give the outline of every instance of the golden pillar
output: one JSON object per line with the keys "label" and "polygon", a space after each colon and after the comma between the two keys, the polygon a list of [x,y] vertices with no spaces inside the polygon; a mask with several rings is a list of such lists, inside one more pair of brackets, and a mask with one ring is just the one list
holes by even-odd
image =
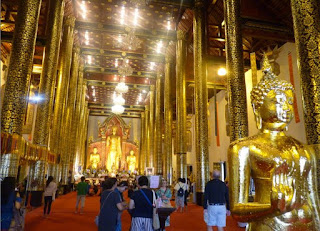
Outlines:
{"label": "golden pillar", "polygon": [[171,102],[172,100],[171,93],[171,89],[172,67],[172,62],[173,60],[172,56],[166,55],[165,70],[164,91],[164,123],[165,127],[164,146],[164,171],[163,175],[171,185],[172,183],[172,106]]}
{"label": "golden pillar", "polygon": [[78,76],[79,58],[80,48],[76,45],[73,49],[72,60],[71,73],[68,90],[68,96],[67,100],[66,109],[64,115],[65,120],[63,122],[64,125],[62,126],[60,135],[62,134],[64,138],[62,144],[63,149],[62,164],[63,165],[62,172],[62,184],[67,184],[70,167],[70,163],[72,158],[73,148],[73,129],[72,122],[75,106],[76,95]]}
{"label": "golden pillar", "polygon": [[206,182],[209,180],[209,163],[208,140],[208,130],[207,107],[208,99],[207,86],[206,63],[206,46],[205,25],[205,21],[206,9],[203,0],[196,0],[195,4],[193,22],[194,46],[194,68],[195,90],[195,129],[196,137],[195,135],[196,155],[196,163],[197,177],[196,181],[197,197],[197,203],[200,204],[202,203],[202,197],[205,187]]}
{"label": "golden pillar", "polygon": [[37,107],[37,111],[35,123],[33,143],[35,144],[48,146],[49,127],[49,123],[51,118],[50,102],[50,98],[54,89],[57,71],[57,67],[60,44],[60,39],[62,30],[62,26],[64,10],[64,0],[60,1],[50,1],[50,8],[48,18],[48,36],[45,50],[45,54],[43,64],[40,82],[39,94],[42,98],[40,102]]}
{"label": "golden pillar", "polygon": [[139,165],[139,173],[142,174],[143,174],[144,170],[146,166],[145,151],[146,148],[145,143],[145,112],[142,112],[141,115],[141,133],[140,148]]}
{"label": "golden pillar", "polygon": [[146,105],[145,108],[145,153],[146,167],[151,167],[150,148],[150,122],[149,124],[150,118],[150,109],[149,105]]}
{"label": "golden pillar", "polygon": [[59,71],[57,85],[55,96],[55,103],[53,115],[53,119],[52,124],[53,122],[52,134],[50,140],[51,144],[50,146],[55,153],[62,155],[61,151],[61,146],[62,138],[60,133],[62,125],[63,125],[62,121],[64,113],[66,101],[68,86],[70,75],[70,71],[72,55],[73,40],[74,36],[74,31],[75,19],[73,16],[69,16],[64,20],[63,36],[62,40],[59,60],[58,69]]}
{"label": "golden pillar", "polygon": [[242,40],[240,16],[240,0],[226,0],[225,4],[226,40],[226,62],[228,74],[227,73],[228,87],[228,98],[229,114],[230,136],[230,141],[234,141],[238,139],[243,138],[248,136],[248,125],[246,95],[246,89],[244,72],[243,59]]}
{"label": "golden pillar", "polygon": [[186,153],[186,88],[186,80],[185,82],[186,74],[186,59],[187,55],[186,38],[186,34],[183,30],[178,30],[177,33],[176,56],[176,123],[177,127],[176,134],[176,148],[175,152],[176,154],[177,178],[181,177],[183,178],[187,178]]}
{"label": "golden pillar", "polygon": [[[49,129],[51,118],[53,100],[52,96],[53,94],[57,71],[57,67],[60,44],[60,39],[62,30],[62,26],[64,10],[65,1],[50,1],[50,4],[48,20],[48,37],[46,45],[44,58],[40,82],[39,94],[42,98],[40,102],[37,107],[37,112],[35,122],[34,134],[33,143],[39,145],[48,147]],[[37,180],[39,183],[35,190],[40,191],[44,190],[46,169],[47,167],[46,160],[39,160],[30,167],[35,169],[32,181]],[[41,196],[39,198],[41,201]]]}
{"label": "golden pillar", "polygon": [[[15,24],[15,27],[9,64],[7,78],[2,106],[1,117],[1,132],[14,133],[21,135],[24,116],[26,109],[26,102],[31,74],[33,65],[33,59],[37,32],[40,9],[41,4],[41,0],[19,0],[18,12]],[[17,177],[19,162],[21,153],[19,150],[16,152],[2,155],[1,169],[4,168],[8,169],[2,177],[10,176],[11,177]]]}
{"label": "golden pillar", "polygon": [[79,152],[79,147],[80,141],[79,143],[80,132],[80,122],[82,107],[83,109],[82,102],[82,97],[84,93],[83,80],[83,65],[81,65],[79,69],[79,78],[77,86],[76,106],[75,112],[74,123],[75,124],[79,125],[79,126],[75,126],[76,131],[75,146],[75,151],[74,149],[75,155],[73,159],[75,169],[78,171],[80,157]]}
{"label": "golden pillar", "polygon": [[155,93],[155,87],[156,86],[152,85],[150,87],[150,100],[149,104],[150,108],[149,113],[149,144],[148,142],[149,148],[149,161],[148,166],[151,167],[155,167],[154,164],[154,124],[155,102],[154,91]]}
{"label": "golden pillar", "polygon": [[[299,0],[291,0],[291,4],[293,17],[295,39],[299,68],[298,66],[302,91],[304,108],[304,117],[307,143],[312,146],[317,156],[319,166],[320,164],[320,96],[320,38],[320,5],[318,0],[309,0],[305,1]],[[317,169],[318,187],[318,193],[320,193],[320,165]]]}
{"label": "golden pillar", "polygon": [[6,84],[3,103],[1,117],[1,131],[4,132],[21,134],[26,105],[26,101],[28,93],[29,83],[32,71],[33,63],[33,58],[35,46],[39,15],[40,11],[41,0],[20,0],[19,4],[12,45],[11,57],[10,59]]}
{"label": "golden pillar", "polygon": [[161,108],[162,104],[161,99],[161,93],[162,77],[162,73],[158,72],[156,82],[156,101],[155,106],[156,104],[155,113],[155,124],[154,145],[154,155],[155,159],[154,164],[155,170],[155,174],[160,175],[164,174],[163,173],[162,152],[162,131],[161,127],[162,121],[162,112]]}

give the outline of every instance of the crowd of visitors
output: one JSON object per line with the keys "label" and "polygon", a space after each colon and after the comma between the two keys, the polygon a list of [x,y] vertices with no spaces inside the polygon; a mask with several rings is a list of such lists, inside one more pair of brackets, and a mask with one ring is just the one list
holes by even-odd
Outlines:
{"label": "crowd of visitors", "polygon": [[[187,211],[187,203],[190,192],[192,192],[192,187],[189,179],[179,178],[171,189],[166,180],[162,178],[158,190],[153,190],[149,188],[150,183],[147,176],[139,176],[128,185],[128,181],[106,176],[103,182],[90,182],[81,176],[81,180],[75,187],[77,194],[75,209],[75,213],[83,214],[85,205],[86,196],[96,195],[100,196],[100,207],[99,214],[96,219],[96,223],[99,231],[122,231],[121,216],[124,210],[127,210],[131,216],[131,224],[130,231],[151,231],[156,230],[154,226],[155,222],[154,212],[156,207],[167,208],[173,208],[170,200],[175,200],[175,205],[176,211],[182,213]],[[207,230],[211,231],[215,225],[221,231],[226,225],[226,216],[230,214],[228,188],[225,182],[220,181],[220,171],[214,171],[212,180],[207,183],[205,187],[203,209],[204,207],[204,220],[207,225]],[[15,185],[15,179],[11,177],[6,177],[1,183],[1,230],[9,230],[12,220],[16,220],[17,224],[23,223],[18,221],[15,217],[15,211],[20,211],[21,198],[17,189],[26,188],[19,185]],[[43,218],[49,216],[52,203],[55,199],[57,188],[57,184],[52,176],[49,176],[45,184],[44,199]],[[122,194],[128,189],[128,198],[128,203]],[[170,216],[168,216],[165,222],[166,227],[170,226]],[[20,194],[26,194],[22,190]]]}

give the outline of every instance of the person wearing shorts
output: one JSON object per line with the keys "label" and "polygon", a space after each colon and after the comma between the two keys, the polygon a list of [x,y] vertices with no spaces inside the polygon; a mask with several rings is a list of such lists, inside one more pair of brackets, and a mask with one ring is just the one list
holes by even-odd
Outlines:
{"label": "person wearing shorts", "polygon": [[230,214],[228,188],[225,183],[220,180],[220,172],[216,170],[213,173],[213,180],[207,182],[205,189],[203,208],[204,206],[204,219],[207,225],[207,231],[212,231],[212,227],[214,226],[218,227],[218,231],[223,231],[226,226],[226,216]]}

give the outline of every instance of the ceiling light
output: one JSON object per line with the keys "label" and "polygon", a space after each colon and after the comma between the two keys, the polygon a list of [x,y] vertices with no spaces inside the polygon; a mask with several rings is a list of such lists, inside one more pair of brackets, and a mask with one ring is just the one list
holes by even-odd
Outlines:
{"label": "ceiling light", "polygon": [[157,51],[157,53],[161,53],[161,50],[163,46],[163,43],[161,39],[157,45],[156,53]]}
{"label": "ceiling light", "polygon": [[125,8],[123,5],[121,9],[120,19],[120,23],[122,26],[125,22]]}
{"label": "ceiling light", "polygon": [[118,65],[118,59],[116,57],[115,62],[115,66],[117,69]]}
{"label": "ceiling light", "polygon": [[114,76],[114,80],[117,81],[118,78],[115,74]]}
{"label": "ceiling light", "polygon": [[89,54],[87,58],[89,59],[87,61],[90,66],[92,63],[92,56],[90,55]]}
{"label": "ceiling light", "polygon": [[150,70],[154,70],[155,62],[150,62]]}
{"label": "ceiling light", "polygon": [[93,90],[92,95],[93,96],[95,96],[95,90]]}
{"label": "ceiling light", "polygon": [[121,46],[123,49],[128,50],[137,50],[140,46],[141,42],[142,41],[135,36],[135,32],[134,30],[130,30],[127,35],[125,35],[122,41],[122,43],[118,42],[121,43],[117,46]]}
{"label": "ceiling light", "polygon": [[124,59],[121,66],[118,69],[119,74],[122,76],[131,76],[133,74],[133,70],[131,66],[129,65],[129,61],[128,59]]}
{"label": "ceiling light", "polygon": [[218,71],[218,75],[221,76],[225,76],[227,74],[227,70],[226,69],[222,67],[223,68],[219,68]]}
{"label": "ceiling light", "polygon": [[113,105],[115,106],[111,106],[113,107],[111,108],[113,113],[116,114],[122,114],[124,112],[125,108],[121,105]]}
{"label": "ceiling light", "polygon": [[146,93],[146,90],[142,90],[142,93]]}
{"label": "ceiling light", "polygon": [[171,24],[169,20],[167,22],[167,30],[171,30]]}
{"label": "ceiling light", "polygon": [[116,105],[124,105],[125,104],[125,100],[122,96],[122,94],[118,94],[115,98],[114,96],[113,103]]}
{"label": "ceiling light", "polygon": [[136,26],[138,23],[139,11],[137,7],[135,10],[133,24],[134,25]]}
{"label": "ceiling light", "polygon": [[118,83],[115,89],[115,91],[122,94],[123,93],[127,93],[128,91],[128,86],[124,84],[126,83],[123,82],[119,82],[121,83]]}

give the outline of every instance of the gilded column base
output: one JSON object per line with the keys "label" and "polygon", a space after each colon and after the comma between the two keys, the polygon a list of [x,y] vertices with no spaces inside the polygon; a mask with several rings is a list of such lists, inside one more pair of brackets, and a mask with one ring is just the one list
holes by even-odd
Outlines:
{"label": "gilded column base", "polygon": [[20,158],[20,154],[16,153],[11,153],[9,154],[2,154],[1,157],[0,176],[1,178],[10,177],[17,177],[19,165]]}
{"label": "gilded column base", "polygon": [[69,168],[69,163],[63,163],[61,167],[61,175],[62,173],[61,180],[61,185],[68,185]]}
{"label": "gilded column base", "polygon": [[33,168],[33,172],[32,179],[31,181],[34,186],[32,187],[32,191],[43,191],[44,189],[45,180],[46,172],[47,162],[43,160],[38,160],[30,167]]}

